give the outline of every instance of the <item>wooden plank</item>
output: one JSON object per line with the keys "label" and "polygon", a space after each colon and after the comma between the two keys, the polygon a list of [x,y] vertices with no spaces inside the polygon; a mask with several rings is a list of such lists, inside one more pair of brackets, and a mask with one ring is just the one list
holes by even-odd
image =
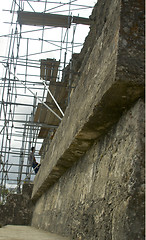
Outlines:
{"label": "wooden plank", "polygon": [[74,23],[78,24],[89,25],[91,24],[91,20],[89,18],[85,18],[76,16],[72,16],[56,14],[44,13],[34,12],[22,11],[18,11],[18,23],[22,25],[22,24],[25,25],[42,26],[50,26],[67,28],[71,26],[71,21]]}
{"label": "wooden plank", "polygon": [[39,103],[36,111],[34,115],[34,122],[37,122],[44,123],[46,113],[47,109],[46,108],[43,104]]}
{"label": "wooden plank", "polygon": [[77,24],[90,25],[91,24],[91,20],[89,18],[85,18],[76,16],[73,16],[72,22]]}
{"label": "wooden plank", "polygon": [[39,133],[38,138],[44,139],[45,138],[48,136],[49,129],[45,128],[41,128],[40,132]]}
{"label": "wooden plank", "polygon": [[18,11],[18,20],[19,24],[38,26],[48,26],[61,27],[66,28],[70,27],[71,23],[71,16],[55,14],[46,13],[32,12],[22,11]]}
{"label": "wooden plank", "polygon": [[42,59],[41,62],[40,71],[40,75],[42,79],[52,82],[56,82],[56,80],[58,72],[58,68],[60,64],[60,61],[56,61],[56,59]]}
{"label": "wooden plank", "polygon": [[41,59],[40,71],[40,75],[42,79],[47,80],[49,80],[51,76],[52,63],[53,59]]}
{"label": "wooden plank", "polygon": [[[54,125],[58,126],[60,124],[60,120],[52,113],[48,110],[47,111],[46,107],[41,104],[38,104],[37,110],[36,110],[34,118],[34,122],[36,122],[40,121],[40,123],[44,123],[50,125]],[[68,92],[67,88],[65,84],[61,82],[56,82],[56,85],[52,85],[51,84],[50,89],[51,92],[64,113],[65,110],[67,105],[66,100],[67,102]],[[61,117],[62,117],[62,115],[57,107],[49,93],[47,95],[46,101],[45,103],[54,111]],[[39,138],[43,138],[47,137],[49,129],[47,128],[42,127],[39,133]]]}
{"label": "wooden plank", "polygon": [[57,77],[58,72],[58,68],[60,64],[60,61],[57,62],[56,60],[55,64],[53,63],[52,62],[53,66],[52,77],[50,80],[51,82],[55,82]]}

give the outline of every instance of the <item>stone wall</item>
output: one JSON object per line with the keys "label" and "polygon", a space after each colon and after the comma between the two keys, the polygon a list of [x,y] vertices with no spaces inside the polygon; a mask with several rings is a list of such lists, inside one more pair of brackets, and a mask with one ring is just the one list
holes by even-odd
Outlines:
{"label": "stone wall", "polygon": [[25,183],[24,185],[23,183],[22,194],[12,194],[8,195],[6,203],[4,205],[0,205],[0,224],[1,226],[6,225],[30,225],[31,223],[33,208],[33,204],[31,200],[32,188],[33,186],[34,185]]}
{"label": "stone wall", "polygon": [[[107,21],[102,21],[102,31],[95,36],[96,40],[94,45],[88,52],[88,45],[92,43],[91,39],[87,37],[81,56],[84,54],[85,58],[89,61],[83,61],[79,71],[80,76],[79,79],[78,84],[70,99],[70,103],[65,112],[65,115],[57,130],[41,165],[40,170],[35,179],[32,198],[35,200],[50,186],[59,179],[62,174],[77,161],[80,159],[91,146],[95,140],[107,132],[119,119],[123,112],[131,106],[138,98],[143,97],[144,93],[144,53],[143,49],[144,45],[144,39],[142,27],[143,25],[143,16],[141,12],[141,5],[136,7],[131,11],[130,6],[120,4],[127,1],[126,0],[122,2],[119,0],[109,0],[107,6],[107,1],[98,1],[99,6],[95,8],[97,12],[96,20],[93,25],[99,27],[100,8],[103,13],[102,19]],[[134,18],[139,6],[139,17],[137,21],[139,34],[137,37],[137,44],[131,41],[125,51],[127,62],[123,60],[123,43],[122,39],[126,36],[123,33],[129,18],[133,20],[129,28],[129,38],[135,40],[135,32],[130,30],[135,23]],[[127,22],[123,21],[122,17],[125,13],[127,18]],[[134,60],[136,65],[132,68]],[[88,36],[92,36],[91,31]],[[135,2],[131,4],[137,3],[137,0]],[[137,56],[139,60],[137,63]]]}
{"label": "stone wall", "polygon": [[135,240],[144,238],[144,218],[143,214],[144,204],[144,138],[143,134],[144,128],[144,105],[143,101],[144,91],[144,31],[143,16],[144,2],[136,0],[131,1],[123,0],[99,0],[94,9],[91,17],[92,23],[90,32],[86,39],[84,46],[74,65],[77,73],[74,80],[76,88],[71,95],[70,103],[65,112],[65,115],[56,132],[42,163],[39,171],[35,178],[32,199],[35,203],[35,207],[32,220],[32,225],[47,230],[72,237],[70,239],[87,240],[127,240],[131,239]]}
{"label": "stone wall", "polygon": [[92,240],[102,239],[117,240],[125,240],[134,239],[132,240],[144,239],[144,151],[144,106],[143,101],[139,100],[128,112],[124,114],[118,123],[104,136],[100,140],[95,142],[94,144],[84,157],[62,176],[57,183],[53,186],[38,200],[33,214],[32,225],[43,229],[61,234],[65,234],[73,239]]}

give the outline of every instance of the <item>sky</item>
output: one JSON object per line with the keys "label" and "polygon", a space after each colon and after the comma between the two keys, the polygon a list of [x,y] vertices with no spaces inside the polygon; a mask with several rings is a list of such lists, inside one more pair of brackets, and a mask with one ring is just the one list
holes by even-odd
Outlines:
{"label": "sky", "polygon": [[[43,31],[42,26],[40,31],[35,31],[31,32],[32,30],[36,30],[41,27],[29,26],[22,25],[22,37],[25,39],[21,39],[20,43],[19,52],[19,57],[24,60],[22,65],[22,59],[20,63],[21,65],[17,66],[16,74],[19,80],[23,80],[30,81],[32,85],[27,85],[33,92],[40,96],[43,92],[40,90],[36,89],[36,85],[35,83],[40,81],[40,72],[39,67],[37,68],[28,67],[26,71],[25,65],[26,61],[26,56],[28,53],[28,60],[35,61],[39,64],[39,59],[54,58],[59,61],[61,56],[62,63],[64,60],[65,50],[60,51],[60,43],[56,42],[52,42],[52,40],[59,41],[61,40],[62,32],[62,28],[55,28]],[[1,80],[5,75],[5,70],[2,64],[3,59],[4,60],[3,56],[8,56],[8,52],[10,45],[10,37],[1,37],[4,35],[10,34],[13,27],[13,33],[16,29],[17,12],[13,15],[13,24],[9,24],[12,22],[12,14],[10,14],[10,10],[12,5],[12,0],[1,1],[0,8],[0,76]],[[73,35],[74,29],[75,33],[74,43],[83,43],[86,36],[88,34],[89,26],[77,25],[76,29],[72,27],[69,29],[68,40],[70,43],[73,39]],[[33,99],[32,95],[27,89],[17,88],[17,94],[23,94],[24,96],[17,96],[17,102],[22,103],[33,104]],[[24,0],[26,1],[21,1],[25,11],[32,11],[33,8],[37,12],[44,10],[44,4],[40,4],[35,2]],[[15,120],[25,120],[27,115],[31,113],[32,108],[28,107],[17,106],[15,110],[16,113],[22,113],[26,115],[15,115]],[[67,10],[68,10],[68,6],[63,8],[56,8],[56,5],[47,2],[46,8],[49,13],[60,14],[68,14],[68,12],[61,12]],[[86,9],[76,10],[76,6],[73,6],[70,13],[74,16],[87,17],[91,14],[91,9]],[[11,148],[21,148],[22,144],[19,138],[16,137],[10,140],[11,144]],[[87,1],[79,0],[74,0],[74,4],[76,2],[81,5],[87,4],[89,6],[93,6],[98,1],[92,0],[85,0]],[[17,40],[13,40],[11,45],[13,44],[13,48],[11,47],[10,55],[14,54],[14,58],[17,54]],[[70,47],[67,52],[67,62],[70,60],[72,52],[70,51],[72,46],[71,44],[67,46]],[[19,155],[16,159],[13,155],[8,160],[13,163],[19,161]],[[24,129],[15,129],[15,133],[22,135]],[[78,45],[74,45],[74,53],[80,52],[81,47],[75,47]],[[67,39],[66,30],[67,29],[63,29],[63,37],[65,40]],[[2,85],[0,87],[0,102],[3,89],[3,82],[1,81]],[[18,123],[14,123],[14,127],[19,127],[23,128],[23,125]],[[41,42],[37,39],[43,39],[48,41]],[[39,143],[37,146],[37,152],[41,146]],[[2,128],[2,123],[0,120],[0,132]],[[2,143],[2,139],[0,135],[0,146]],[[63,3],[67,3],[69,0],[64,0]],[[67,44],[63,44],[63,48],[65,48]],[[31,97],[24,97],[26,95],[31,95]],[[55,2],[60,2],[60,0],[55,0]],[[28,75],[38,75],[36,77]],[[14,98],[10,99],[13,103]],[[3,112],[1,117],[4,118]],[[26,34],[25,31],[30,31]],[[27,77],[25,75],[27,70]],[[17,0],[18,4],[20,2]],[[14,70],[12,66],[12,71]],[[11,78],[13,77],[11,73]],[[19,25],[18,28],[19,31]]]}
{"label": "sky", "polygon": [[[55,46],[51,43],[45,42],[44,41],[42,46],[42,41],[29,40],[28,49],[29,58],[35,60],[50,58],[55,58],[56,60],[60,60],[60,42],[55,44],[59,46]],[[36,39],[43,38],[47,40],[61,40],[62,28],[58,28],[54,29],[42,31],[39,31],[21,34],[24,39],[21,40],[20,46],[19,55],[25,58],[27,49],[27,38],[32,38]],[[10,24],[12,16],[9,12],[4,10],[11,10],[11,0],[4,0],[0,5],[0,35],[7,34],[11,32],[11,26]],[[81,25],[77,25],[75,33],[74,42],[79,43],[83,43],[86,36],[89,30],[88,26]],[[4,37],[0,37],[0,56],[5,56],[6,56],[10,45],[10,38]],[[25,1],[25,11],[32,11],[31,7],[38,11],[44,11],[44,4],[38,4],[31,2],[31,6]],[[80,15],[82,17],[87,17],[91,14],[91,9],[85,10],[81,6]],[[88,0],[84,1],[82,0],[78,0],[77,3],[82,5],[86,3],[90,6],[95,4],[97,2],[94,0]],[[17,71],[19,78],[24,79],[20,74],[25,74],[26,70],[24,66],[19,66],[19,70]],[[30,26],[26,26],[22,25],[22,32],[27,31],[38,29],[38,27]],[[28,68],[26,73],[31,74],[36,71],[39,76],[39,70],[37,69]],[[69,32],[69,41],[72,41],[73,37],[73,33],[74,29],[70,27]],[[60,11],[68,9],[68,5],[66,8],[59,8],[49,11],[55,13],[56,11]],[[80,52],[81,47],[75,47],[78,45],[74,45],[74,52]],[[79,13],[78,9],[77,11],[72,11],[71,14],[76,17]],[[3,75],[5,71],[1,63],[0,65],[0,71]],[[71,57],[71,51],[68,51],[67,60],[68,62]],[[46,8],[52,8],[57,6],[49,3]],[[64,61],[64,53],[62,50],[61,57],[61,61]],[[13,22],[16,23],[17,14],[14,14]],[[39,54],[41,50],[47,53],[36,55],[37,51]],[[31,78],[28,80],[36,82],[36,79]],[[59,14],[67,14],[67,12],[61,13],[63,12],[57,12]],[[63,30],[64,37],[66,29]],[[14,30],[16,25],[12,25]],[[16,43],[14,50],[16,53]],[[68,2],[68,0],[64,0],[63,2]],[[0,62],[2,61],[2,58],[0,57]],[[76,9],[76,6],[71,8]],[[30,102],[33,103],[31,98]],[[65,44],[62,46],[65,48]],[[51,51],[53,52],[46,52]],[[55,50],[58,49],[58,51]],[[43,50],[42,48],[43,45]]]}

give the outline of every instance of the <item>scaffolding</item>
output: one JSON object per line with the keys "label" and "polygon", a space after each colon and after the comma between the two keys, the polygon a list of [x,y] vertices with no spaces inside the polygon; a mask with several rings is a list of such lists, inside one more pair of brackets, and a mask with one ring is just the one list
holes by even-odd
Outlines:
{"label": "scaffolding", "polygon": [[[0,53],[0,63],[4,70],[1,76],[0,109],[0,201],[4,201],[4,189],[17,187],[17,193],[21,193],[21,186],[27,175],[31,172],[31,168],[29,164],[29,156],[31,147],[34,146],[36,150],[35,156],[38,162],[40,162],[40,153],[43,157],[48,148],[48,144],[51,140],[64,115],[64,112],[70,101],[70,94],[72,87],[72,54],[80,52],[85,37],[89,30],[90,23],[89,16],[93,8],[94,1],[84,1],[78,0],[58,1],[36,0],[12,0],[9,9],[2,9],[8,15],[10,20],[5,22],[5,26],[9,26],[9,33],[0,35],[0,39],[8,42],[8,47],[5,55]],[[34,177],[33,172],[27,180],[33,181]],[[65,75],[68,68],[68,79]],[[86,3],[90,2],[90,6]]]}

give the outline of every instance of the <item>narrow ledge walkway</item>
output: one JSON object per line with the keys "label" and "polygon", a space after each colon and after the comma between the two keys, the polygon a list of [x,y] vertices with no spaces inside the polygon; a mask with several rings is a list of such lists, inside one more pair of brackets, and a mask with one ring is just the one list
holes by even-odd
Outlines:
{"label": "narrow ledge walkway", "polygon": [[26,226],[8,225],[1,228],[0,229],[0,240],[69,240],[69,238],[59,236],[55,234],[51,233],[41,230],[37,229],[33,227],[27,226]]}

